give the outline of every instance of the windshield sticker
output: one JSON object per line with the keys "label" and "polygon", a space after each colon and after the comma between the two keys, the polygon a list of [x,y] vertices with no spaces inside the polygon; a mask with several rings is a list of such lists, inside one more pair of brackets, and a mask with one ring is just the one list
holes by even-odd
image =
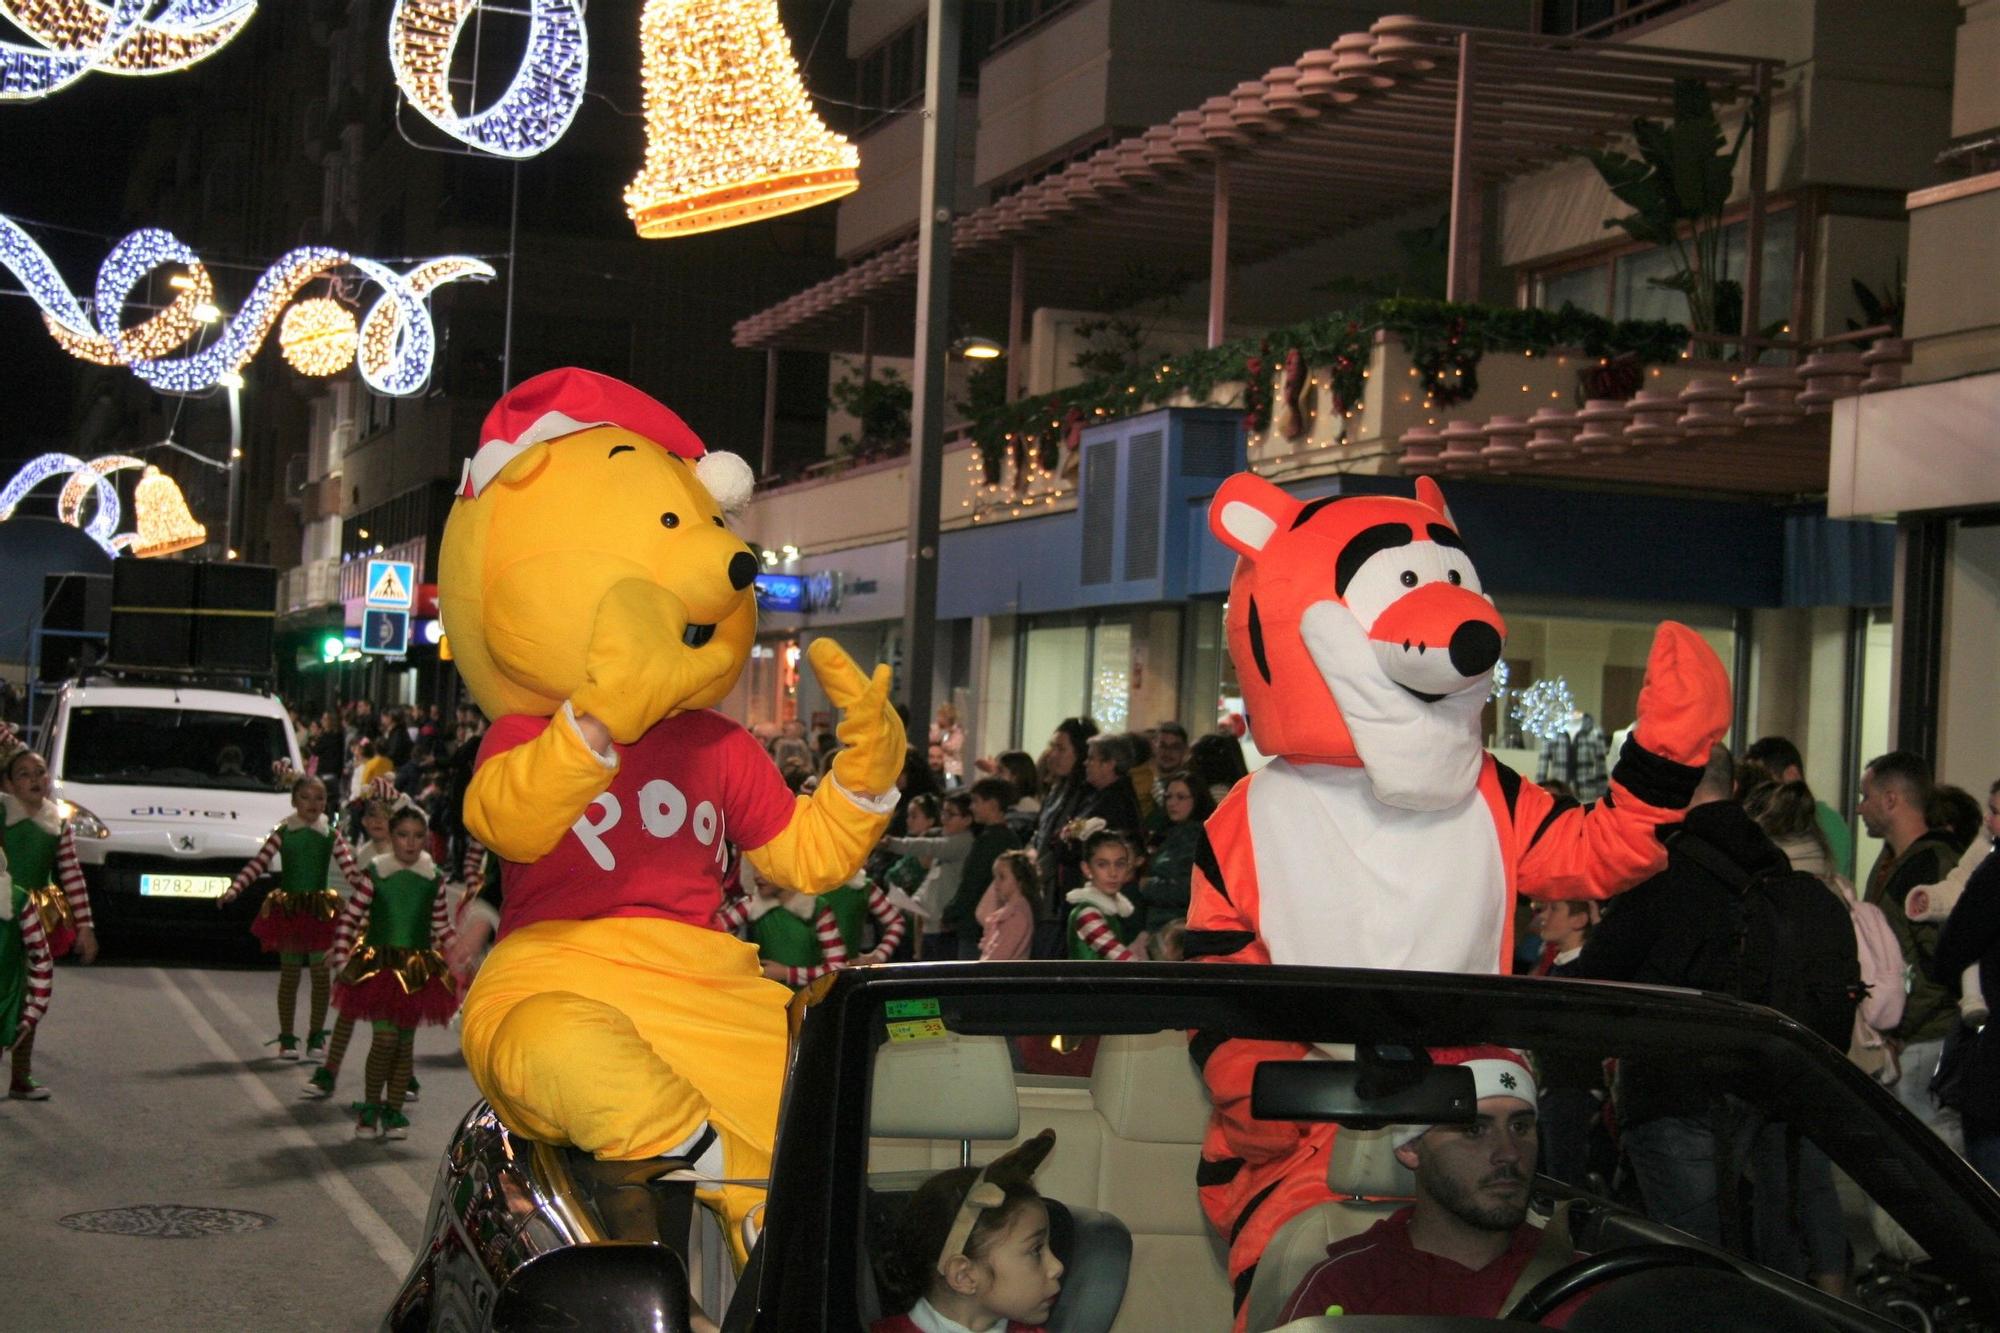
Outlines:
{"label": "windshield sticker", "polygon": [[940,1003],[934,999],[919,999],[917,1000],[885,1000],[885,1015],[890,1020],[935,1017],[941,1015]]}
{"label": "windshield sticker", "polygon": [[928,1018],[888,1022],[887,1027],[888,1040],[892,1043],[907,1043],[945,1040],[950,1034],[940,1018]]}

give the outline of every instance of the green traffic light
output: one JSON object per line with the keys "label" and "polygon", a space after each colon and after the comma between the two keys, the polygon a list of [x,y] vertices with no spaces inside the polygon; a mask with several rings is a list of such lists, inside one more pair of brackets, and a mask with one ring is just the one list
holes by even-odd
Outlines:
{"label": "green traffic light", "polygon": [[345,650],[344,637],[337,635],[327,635],[322,642],[321,649],[323,661],[330,662],[337,660]]}

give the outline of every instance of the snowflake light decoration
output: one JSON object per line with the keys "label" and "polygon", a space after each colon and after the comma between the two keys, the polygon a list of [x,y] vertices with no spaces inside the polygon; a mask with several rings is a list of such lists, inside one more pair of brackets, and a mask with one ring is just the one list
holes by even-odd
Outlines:
{"label": "snowflake light decoration", "polygon": [[1564,729],[1575,706],[1573,696],[1565,678],[1558,677],[1537,681],[1520,691],[1510,715],[1526,733],[1542,740],[1552,739]]}

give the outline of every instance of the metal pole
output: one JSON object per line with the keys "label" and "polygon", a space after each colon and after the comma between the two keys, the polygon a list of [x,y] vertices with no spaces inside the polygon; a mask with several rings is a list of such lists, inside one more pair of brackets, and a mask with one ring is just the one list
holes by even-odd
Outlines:
{"label": "metal pole", "polygon": [[1020,397],[1023,374],[1022,362],[1024,339],[1026,262],[1024,246],[1017,241],[1011,249],[1010,300],[1005,375],[1005,399],[1011,403]]}
{"label": "metal pole", "polygon": [[1479,281],[1479,258],[1471,154],[1474,64],[1474,37],[1467,31],[1459,36],[1459,61],[1454,122],[1453,157],[1449,222],[1447,299],[1458,303],[1477,300]]}
{"label": "metal pole", "polygon": [[913,730],[929,727],[936,626],[944,403],[949,325],[949,287],[952,240],[960,32],[963,0],[928,0],[926,90],[913,379],[914,437],[908,476],[909,510],[903,636],[903,695]]}
{"label": "metal pole", "polygon": [[242,447],[240,390],[233,386],[226,388],[230,425],[224,541],[225,559],[231,558],[236,551],[237,527],[237,512],[239,499]]}
{"label": "metal pole", "polygon": [[1212,349],[1225,341],[1229,301],[1229,246],[1230,212],[1229,167],[1227,159],[1217,158],[1215,165],[1211,235],[1211,264],[1206,345]]}
{"label": "metal pole", "polygon": [[864,304],[862,311],[861,345],[862,353],[861,379],[864,389],[872,382],[874,354],[872,306]]}
{"label": "metal pole", "polygon": [[502,393],[512,387],[511,358],[516,271],[518,258],[518,220],[520,173],[520,165],[517,160],[512,169],[507,274],[503,330],[502,369]]}
{"label": "metal pole", "polygon": [[766,350],[762,432],[762,449],[760,475],[768,479],[775,472],[776,456],[776,425],[778,366],[778,350],[774,346]]}
{"label": "metal pole", "polygon": [[[1749,341],[1756,337],[1761,323],[1759,316],[1761,290],[1766,180],[1768,165],[1768,125],[1771,84],[1770,66],[1759,63],[1756,74],[1754,101],[1749,113],[1754,117],[1750,130],[1749,207],[1745,236],[1746,256],[1741,333],[1744,339],[1741,358],[1746,362],[1754,360],[1758,349]],[[1793,335],[1803,338],[1803,332]]]}

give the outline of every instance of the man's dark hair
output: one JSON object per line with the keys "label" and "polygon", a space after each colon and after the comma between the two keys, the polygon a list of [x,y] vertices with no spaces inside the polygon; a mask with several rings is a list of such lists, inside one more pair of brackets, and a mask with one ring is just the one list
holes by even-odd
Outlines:
{"label": "man's dark hair", "polygon": [[1711,749],[1707,763],[1697,786],[1697,792],[1713,799],[1728,800],[1734,795],[1735,765],[1729,748],[1717,743]]}
{"label": "man's dark hair", "polygon": [[1796,767],[1803,771],[1804,765],[1801,753],[1795,744],[1786,738],[1778,736],[1768,736],[1755,741],[1743,754],[1744,760],[1762,765],[1776,778],[1781,780],[1786,768]]}
{"label": "man's dark hair", "polygon": [[1169,720],[1161,722],[1153,729],[1156,733],[1163,733],[1175,735],[1184,741],[1188,740],[1188,733],[1185,727],[1178,721]]}
{"label": "man's dark hair", "polygon": [[941,799],[941,807],[948,808],[966,819],[971,817],[970,795],[962,790],[944,795]]}
{"label": "man's dark hair", "polygon": [[1885,781],[1893,782],[1902,788],[1907,798],[1920,807],[1927,805],[1931,797],[1934,784],[1930,763],[1913,752],[1895,750],[1880,756],[1866,764],[1866,771],[1873,775],[1878,784]]}
{"label": "man's dark hair", "polygon": [[975,782],[965,791],[968,798],[975,800],[988,800],[996,802],[1003,811],[1010,807],[1015,799],[1012,784],[1003,778],[988,776]]}
{"label": "man's dark hair", "polygon": [[1960,787],[1937,783],[1926,805],[1926,823],[1930,828],[1944,831],[1954,846],[1962,853],[1977,839],[1985,813],[1977,799]]}

